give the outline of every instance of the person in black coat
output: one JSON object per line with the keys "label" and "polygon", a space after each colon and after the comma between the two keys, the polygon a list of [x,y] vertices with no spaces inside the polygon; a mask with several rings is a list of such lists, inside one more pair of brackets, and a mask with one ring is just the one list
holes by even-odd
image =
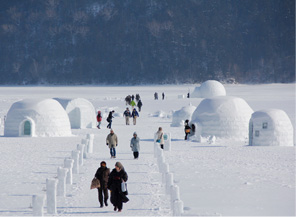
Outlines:
{"label": "person in black coat", "polygon": [[120,162],[116,162],[115,167],[112,171],[109,176],[108,183],[108,189],[111,190],[111,202],[114,206],[114,211],[116,211],[121,212],[121,211],[123,207],[123,202],[127,202],[127,198],[125,194],[122,192],[121,185],[122,182],[126,182],[128,180],[128,176],[123,166]]}
{"label": "person in black coat", "polygon": [[185,120],[185,140],[187,140],[188,136],[189,135],[191,131],[191,127],[189,125],[189,120]]}
{"label": "person in black coat", "polygon": [[112,122],[113,114],[115,111],[113,110],[114,111],[110,111],[108,117],[107,116],[107,121],[109,124],[108,123],[107,128],[111,129]]}
{"label": "person in black coat", "polygon": [[107,187],[109,175],[110,173],[110,169],[106,167],[106,163],[107,162],[103,161],[100,163],[100,167],[97,170],[95,176],[100,182],[100,188],[98,188],[98,200],[99,198],[100,207],[103,207],[103,194],[104,196],[104,202],[105,206],[108,206],[108,204],[107,202],[109,197],[108,195],[108,191]]}
{"label": "person in black coat", "polygon": [[139,107],[139,112],[141,112],[141,109],[142,105],[143,105],[141,100],[139,99],[138,103],[137,104],[138,109]]}

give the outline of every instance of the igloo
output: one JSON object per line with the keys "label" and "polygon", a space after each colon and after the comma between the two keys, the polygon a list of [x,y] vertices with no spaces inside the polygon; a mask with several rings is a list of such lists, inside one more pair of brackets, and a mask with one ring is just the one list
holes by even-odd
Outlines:
{"label": "igloo", "polygon": [[249,130],[249,121],[253,112],[249,105],[243,99],[235,97],[229,96],[216,96],[218,97],[209,98],[202,100],[193,114],[191,123],[197,124],[196,135],[204,137],[213,136],[224,138],[231,138],[237,140],[243,141],[247,138],[247,134]]}
{"label": "igloo", "polygon": [[4,136],[11,137],[25,136],[32,137],[51,137],[68,136],[72,136],[71,131],[69,119],[67,114],[61,105],[56,101],[52,99],[26,99],[21,101],[15,102],[10,108],[7,114],[5,122],[4,132]]}
{"label": "igloo", "polygon": [[79,129],[92,128],[96,127],[96,114],[95,109],[92,103],[85,99],[81,98],[72,99],[58,98],[53,98],[56,100],[60,103],[67,113],[68,114],[72,130],[73,129]]}
{"label": "igloo", "polygon": [[225,88],[220,82],[213,80],[208,80],[201,84],[201,86],[195,88],[191,95],[190,94],[191,98],[209,98],[217,96],[226,96],[226,92]]}
{"label": "igloo", "polygon": [[194,105],[193,107],[190,103],[190,105],[183,107],[180,110],[176,111],[173,113],[171,127],[178,127],[183,126],[184,122],[186,119],[191,120],[191,117],[196,108]]}
{"label": "igloo", "polygon": [[275,109],[269,109],[257,111],[253,113],[249,123],[249,145],[256,146],[294,146],[293,141],[293,127],[291,122],[287,114],[283,110]]}

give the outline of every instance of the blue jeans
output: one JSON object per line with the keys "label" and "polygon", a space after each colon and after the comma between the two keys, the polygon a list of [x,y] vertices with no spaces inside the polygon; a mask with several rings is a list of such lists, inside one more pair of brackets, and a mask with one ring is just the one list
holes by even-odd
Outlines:
{"label": "blue jeans", "polygon": [[112,120],[110,120],[109,125],[108,123],[107,128],[110,128],[111,130]]}
{"label": "blue jeans", "polygon": [[113,146],[113,148],[110,148],[110,153],[112,157],[115,157],[116,155],[116,150]]}

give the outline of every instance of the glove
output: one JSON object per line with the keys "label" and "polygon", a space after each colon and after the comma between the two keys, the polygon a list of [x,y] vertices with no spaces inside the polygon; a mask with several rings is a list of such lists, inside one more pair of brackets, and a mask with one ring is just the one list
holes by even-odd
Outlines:
{"label": "glove", "polygon": [[118,144],[115,145],[118,146]]}
{"label": "glove", "polygon": [[108,143],[105,144],[108,146]]}

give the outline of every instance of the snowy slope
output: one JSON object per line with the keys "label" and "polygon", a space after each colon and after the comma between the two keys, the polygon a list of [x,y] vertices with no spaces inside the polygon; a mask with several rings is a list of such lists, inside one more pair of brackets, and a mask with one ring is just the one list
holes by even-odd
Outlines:
{"label": "snowy slope", "polygon": [[[73,215],[78,216],[97,215],[150,216],[172,215],[169,198],[165,193],[161,175],[157,166],[157,161],[153,154],[153,137],[159,126],[163,127],[164,131],[172,133],[172,150],[165,153],[165,159],[169,164],[169,169],[174,175],[174,183],[180,187],[180,197],[184,204],[184,215],[296,215],[296,158],[296,147],[253,147],[247,146],[247,141],[241,142],[219,139],[213,144],[184,141],[183,127],[170,127],[173,110],[178,110],[190,103],[196,107],[202,99],[178,99],[178,95],[185,94],[190,90],[194,90],[194,86],[175,86],[111,87],[0,87],[0,116],[2,120],[11,105],[16,101],[32,97],[51,98],[56,97],[75,98],[79,97],[84,98],[92,102],[96,110],[100,109],[106,116],[109,109],[114,109],[117,114],[113,123],[113,128],[119,139],[116,159],[110,159],[108,149],[105,144],[105,139],[109,131],[106,127],[105,117],[102,122],[102,129],[95,129],[71,130],[74,136],[58,138],[13,138],[3,137],[3,120],[0,130],[0,163],[1,167],[0,178],[0,215],[11,215],[15,216],[32,215],[32,194],[45,194],[45,182],[47,178],[57,177],[57,167],[62,166],[65,158],[70,157],[71,153],[81,141],[89,132],[95,134],[94,145],[94,153],[88,156],[80,170],[80,174],[74,174],[72,186],[67,186],[67,197],[58,197],[58,215]],[[284,110],[288,115],[296,131],[295,84],[271,84],[269,85],[225,85],[227,95],[244,98],[254,111],[262,109],[275,108]],[[106,161],[108,167],[113,168],[116,161],[122,162],[129,176],[128,187],[130,201],[124,205],[123,213],[114,213],[111,203],[107,208],[99,208],[96,190],[89,190],[90,182],[102,160]],[[122,114],[126,107],[124,100],[126,95],[139,93],[144,104],[136,126],[126,126]],[[130,140],[135,130],[141,139],[141,148],[139,160],[134,160],[129,145]],[[153,100],[154,91],[165,94],[166,100]]]}

